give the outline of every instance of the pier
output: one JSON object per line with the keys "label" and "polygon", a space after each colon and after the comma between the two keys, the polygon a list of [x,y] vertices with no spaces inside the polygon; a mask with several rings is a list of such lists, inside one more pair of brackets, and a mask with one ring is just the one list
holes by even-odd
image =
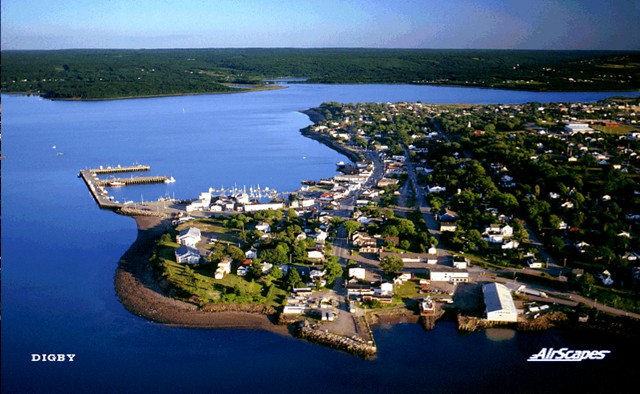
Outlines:
{"label": "pier", "polygon": [[119,164],[117,167],[105,167],[101,166],[96,169],[91,169],[85,170],[93,173],[97,175],[106,174],[120,173],[131,172],[135,172],[150,171],[151,166],[145,165],[138,165],[121,167]]}
{"label": "pier", "polygon": [[98,184],[100,181],[97,177],[96,173],[92,172],[92,170],[81,170],[78,175],[83,179],[100,208],[111,209],[120,209],[122,206],[122,204],[114,202],[110,200],[108,194],[104,188]]}
{"label": "pier", "polygon": [[145,177],[141,177],[119,178],[115,178],[104,180],[98,180],[97,185],[102,187],[111,186],[111,187],[118,186],[123,186],[140,184],[163,183],[168,180],[168,176],[149,176]]}
{"label": "pier", "polygon": [[99,174],[109,174],[133,172],[146,171],[150,171],[150,166],[146,165],[137,165],[124,167],[118,166],[116,167],[102,167],[94,169],[87,169],[79,171],[78,176],[83,179],[100,208],[115,210],[127,214],[133,214],[138,215],[151,213],[155,216],[161,216],[159,206],[153,206],[153,210],[149,207],[144,207],[134,208],[128,207],[123,210],[125,204],[115,201],[108,194],[106,187],[113,187],[142,184],[161,183],[169,181],[168,176],[154,176],[121,178],[101,179],[97,178]]}

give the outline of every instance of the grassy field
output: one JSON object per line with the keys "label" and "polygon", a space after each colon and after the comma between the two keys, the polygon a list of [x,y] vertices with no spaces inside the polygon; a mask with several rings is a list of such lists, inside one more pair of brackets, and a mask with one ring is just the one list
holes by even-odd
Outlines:
{"label": "grassy field", "polygon": [[[175,261],[175,249],[181,245],[171,241],[159,242],[156,250],[157,264],[161,271],[161,275],[177,290],[176,298],[187,300],[194,296],[198,298],[200,304],[213,303],[253,303],[268,306],[276,306],[281,305],[288,293],[275,283],[249,280],[234,274],[227,274],[223,279],[214,279],[216,267],[214,263],[203,263],[194,265],[180,264]],[[209,232],[216,228],[227,233],[216,233],[216,239],[225,234],[231,239],[238,238],[229,234],[228,229],[198,221],[194,221],[177,228],[182,229],[189,227],[198,227],[204,232]]]}
{"label": "grassy field", "polygon": [[199,219],[195,220],[191,220],[176,227],[177,232],[193,227],[200,229],[202,236],[208,238],[212,237],[217,240],[228,242],[237,245],[240,241],[240,232],[238,229],[228,228],[224,226],[224,223],[214,219]]}
{"label": "grassy field", "polygon": [[599,131],[603,132],[607,134],[620,135],[625,135],[631,132],[640,132],[640,128],[636,126],[626,125],[622,125],[611,127],[612,126],[597,125],[593,125],[592,128]]}

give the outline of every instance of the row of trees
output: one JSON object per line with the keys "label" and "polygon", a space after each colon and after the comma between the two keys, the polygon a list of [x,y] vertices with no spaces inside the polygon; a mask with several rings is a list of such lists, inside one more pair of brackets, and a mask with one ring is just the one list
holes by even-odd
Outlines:
{"label": "row of trees", "polygon": [[[53,97],[102,98],[181,93],[216,92],[230,89],[222,84],[235,83],[259,84],[265,78],[288,76],[308,78],[308,82],[321,83],[428,83],[515,88],[533,90],[610,90],[637,89],[640,85],[634,68],[623,66],[639,62],[640,54],[619,52],[551,51],[429,50],[365,49],[174,49],[170,50],[75,50],[53,51],[2,51],[2,64],[1,87],[3,92],[37,92]],[[581,76],[580,80],[568,81],[577,74]],[[520,81],[534,80],[539,83],[529,84]],[[605,72],[602,67],[612,68]]]}

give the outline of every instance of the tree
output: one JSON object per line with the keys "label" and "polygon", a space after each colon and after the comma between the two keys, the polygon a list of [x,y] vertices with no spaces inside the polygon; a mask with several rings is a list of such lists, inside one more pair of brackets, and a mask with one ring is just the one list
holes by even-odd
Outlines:
{"label": "tree", "polygon": [[413,222],[411,220],[407,219],[398,219],[397,229],[398,229],[399,234],[403,235],[404,236],[411,236],[415,235],[415,226]]}
{"label": "tree", "polygon": [[348,233],[348,238],[351,238],[351,235],[360,227],[360,223],[356,221],[350,220],[344,222],[343,225],[345,229]]}
{"label": "tree", "polygon": [[291,267],[290,268],[287,276],[286,283],[286,287],[288,291],[292,291],[294,287],[298,287],[301,282],[302,284],[302,281],[298,272],[295,268]]}
{"label": "tree", "polygon": [[263,276],[263,273],[261,264],[259,260],[258,259],[254,259],[249,269],[249,273],[252,278],[258,279]]}
{"label": "tree", "polygon": [[325,267],[326,279],[328,284],[332,284],[335,280],[343,275],[343,271],[342,266],[338,263],[336,258],[331,258]]}
{"label": "tree", "polygon": [[284,275],[282,271],[278,266],[275,266],[270,270],[269,275],[272,279],[277,280],[281,279],[283,276]]}
{"label": "tree", "polygon": [[230,244],[227,248],[227,252],[231,257],[233,259],[237,261],[239,261],[244,260],[246,256],[245,255],[243,251],[239,248],[235,246],[231,245]]}
{"label": "tree", "polygon": [[380,266],[384,272],[388,275],[397,273],[404,268],[404,263],[400,257],[396,256],[387,256],[381,259]]}

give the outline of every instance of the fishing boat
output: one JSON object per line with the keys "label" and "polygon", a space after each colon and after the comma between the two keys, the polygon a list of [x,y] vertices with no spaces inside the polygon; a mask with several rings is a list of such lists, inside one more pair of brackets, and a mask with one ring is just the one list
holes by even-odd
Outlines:
{"label": "fishing boat", "polygon": [[112,187],[119,187],[127,185],[123,182],[117,181],[110,181],[108,185]]}
{"label": "fishing boat", "polygon": [[175,183],[176,181],[174,177],[172,175],[171,177],[165,180],[164,183]]}

